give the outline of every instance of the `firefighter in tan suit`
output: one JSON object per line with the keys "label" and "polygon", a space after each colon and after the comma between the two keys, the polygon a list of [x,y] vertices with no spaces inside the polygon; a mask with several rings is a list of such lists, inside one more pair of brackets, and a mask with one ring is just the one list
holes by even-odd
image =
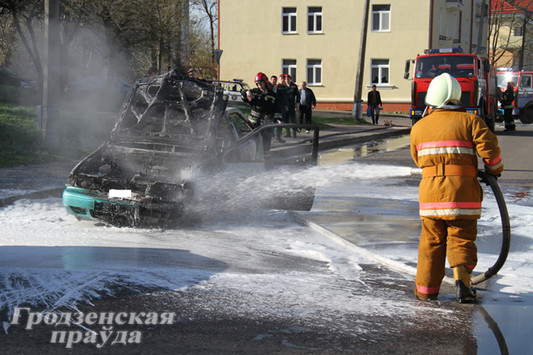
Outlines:
{"label": "firefighter in tan suit", "polygon": [[457,292],[457,301],[463,303],[475,302],[477,298],[475,291],[470,286],[470,276],[477,262],[477,249],[475,243],[477,232],[477,221],[481,213],[482,190],[477,178],[477,153],[483,160],[487,172],[494,175],[501,174],[503,167],[497,137],[492,133],[481,118],[465,112],[460,105],[461,89],[457,80],[448,74],[443,74],[433,79],[428,89],[426,98],[429,114],[413,126],[411,132],[411,155],[418,167],[422,168],[422,180],[419,187],[419,199],[422,228],[419,245],[415,295],[420,299],[436,299],[445,273],[445,256],[453,269]]}

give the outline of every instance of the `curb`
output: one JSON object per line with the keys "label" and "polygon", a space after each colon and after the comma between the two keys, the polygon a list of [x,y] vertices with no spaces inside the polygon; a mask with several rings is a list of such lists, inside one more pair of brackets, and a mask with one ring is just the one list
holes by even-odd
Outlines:
{"label": "curb", "polygon": [[[319,143],[319,149],[330,149],[340,147],[357,143],[366,142],[374,140],[384,139],[397,136],[404,135],[409,133],[411,129],[410,127],[404,128],[381,128],[378,130],[383,130],[383,132],[376,132],[376,129],[370,130],[368,135],[363,132],[353,132],[351,136],[350,133],[339,133],[330,135],[326,135],[320,138]],[[348,136],[338,139],[333,139],[328,141],[327,137],[336,135],[346,135]]]}
{"label": "curb", "polygon": [[34,192],[26,194],[12,196],[0,199],[0,208],[9,205],[13,204],[15,201],[23,199],[38,199],[50,197],[59,197],[63,194],[64,187],[59,188],[55,188],[44,190]]}

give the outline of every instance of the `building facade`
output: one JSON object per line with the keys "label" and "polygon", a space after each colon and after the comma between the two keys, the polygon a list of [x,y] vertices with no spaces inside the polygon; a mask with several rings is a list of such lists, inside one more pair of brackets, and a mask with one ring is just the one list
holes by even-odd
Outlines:
{"label": "building facade", "polygon": [[[252,86],[256,72],[263,72],[269,76],[288,72],[296,83],[306,81],[317,97],[319,109],[351,110],[353,106],[364,15],[365,0],[337,0],[333,1],[299,0],[219,0],[219,49],[224,52],[220,59],[219,75],[222,80],[242,79]],[[404,78],[406,60],[414,58],[429,48],[462,47],[465,52],[486,51],[486,20],[483,14],[485,0],[370,0],[369,4],[366,49],[361,98],[366,102],[366,93],[374,83],[381,93],[385,112],[407,112],[410,106],[411,82]]]}

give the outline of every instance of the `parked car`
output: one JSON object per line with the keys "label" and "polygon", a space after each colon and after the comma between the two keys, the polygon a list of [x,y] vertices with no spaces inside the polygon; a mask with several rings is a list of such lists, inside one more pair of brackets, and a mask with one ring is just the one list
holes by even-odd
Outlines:
{"label": "parked car", "polygon": [[[165,227],[179,225],[188,207],[195,204],[202,195],[195,183],[199,176],[214,176],[230,171],[238,172],[245,171],[239,178],[246,179],[256,173],[261,180],[260,173],[270,170],[291,168],[296,170],[316,164],[318,141],[318,129],[309,144],[300,144],[299,148],[307,145],[307,149],[302,150],[295,156],[278,146],[265,153],[264,140],[271,135],[264,133],[280,125],[264,126],[257,128],[236,108],[227,109],[223,89],[204,81],[185,78],[174,71],[162,75],[140,79],[134,84],[123,105],[117,122],[108,141],[79,163],[70,174],[62,199],[67,212],[79,218],[99,221],[118,226],[150,226]],[[257,208],[310,209],[314,198],[314,187],[287,184],[287,188],[278,189],[269,195],[257,200]]]}
{"label": "parked car", "polygon": [[241,92],[244,91],[250,90],[249,86],[241,80],[237,79],[232,80],[234,81],[216,80],[207,80],[214,85],[222,88],[224,93],[228,99],[228,105],[232,106],[244,104],[242,99]]}
{"label": "parked car", "polygon": [[24,88],[31,88],[35,85],[30,81],[22,78],[17,75],[17,74],[6,68],[0,68],[0,85],[1,85]]}
{"label": "parked car", "polygon": [[38,88],[35,82],[21,77],[14,72],[6,68],[2,67],[0,70],[0,102],[4,102],[13,103],[19,105],[35,105],[39,103],[39,93]]}

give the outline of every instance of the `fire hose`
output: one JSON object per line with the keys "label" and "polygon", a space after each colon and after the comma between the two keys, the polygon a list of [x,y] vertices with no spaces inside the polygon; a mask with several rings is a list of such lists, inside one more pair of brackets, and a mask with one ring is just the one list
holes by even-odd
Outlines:
{"label": "fire hose", "polygon": [[475,285],[487,280],[498,272],[504,264],[509,252],[511,240],[511,231],[509,218],[506,204],[502,193],[497,182],[496,177],[482,170],[478,170],[478,178],[492,189],[497,202],[500,213],[502,228],[502,243],[500,253],[494,265],[490,267],[483,273],[472,278],[471,282]]}

